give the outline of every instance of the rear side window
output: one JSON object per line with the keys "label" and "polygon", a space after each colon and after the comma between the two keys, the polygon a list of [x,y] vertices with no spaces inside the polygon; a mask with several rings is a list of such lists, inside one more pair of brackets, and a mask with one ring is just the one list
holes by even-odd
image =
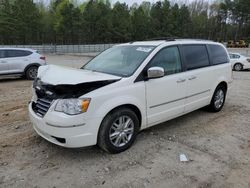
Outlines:
{"label": "rear side window", "polygon": [[205,67],[210,65],[207,50],[205,45],[183,45],[182,48],[183,54],[186,61],[186,64],[187,70],[190,70]]}
{"label": "rear side window", "polygon": [[6,57],[10,57],[8,58],[13,57],[22,57],[27,56],[31,54],[32,54],[32,52],[24,50],[6,50]]}
{"label": "rear side window", "polygon": [[239,59],[241,57],[238,55],[234,54],[230,54],[230,59]]}
{"label": "rear side window", "polygon": [[225,49],[222,46],[218,45],[213,45],[209,44],[208,46],[211,56],[212,60],[212,64],[215,65],[226,63],[230,62],[228,60],[228,58],[227,53]]}

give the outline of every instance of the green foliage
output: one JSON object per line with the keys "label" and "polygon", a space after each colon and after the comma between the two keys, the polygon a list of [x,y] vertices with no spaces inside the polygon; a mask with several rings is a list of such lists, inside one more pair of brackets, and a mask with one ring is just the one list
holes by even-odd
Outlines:
{"label": "green foliage", "polygon": [[250,1],[244,0],[219,0],[211,4],[204,0],[195,0],[188,4],[172,4],[167,0],[159,1],[152,3],[145,1],[139,5],[135,2],[130,8],[127,4],[118,2],[112,5],[109,0],[89,0],[84,2],[76,0],[52,0],[49,6],[47,7],[41,3],[36,3],[32,0],[0,0],[0,44],[36,44],[47,43],[68,44],[91,43],[104,43],[113,42],[117,43],[131,41],[148,39],[158,37],[167,37],[200,38],[224,41],[229,40],[249,39],[250,33]]}
{"label": "green foliage", "polygon": [[131,22],[129,9],[127,5],[125,3],[121,4],[118,2],[117,2],[111,11],[111,15],[112,29],[110,29],[111,33],[111,41],[114,42],[122,42],[129,41],[131,38]]}

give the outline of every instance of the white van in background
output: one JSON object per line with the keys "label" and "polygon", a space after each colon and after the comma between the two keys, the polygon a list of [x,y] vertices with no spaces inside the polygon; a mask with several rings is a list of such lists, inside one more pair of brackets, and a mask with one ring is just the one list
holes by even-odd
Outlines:
{"label": "white van in background", "polygon": [[166,121],[206,106],[210,111],[217,112],[221,110],[224,104],[227,92],[232,82],[232,71],[228,53],[224,46],[218,43],[208,41],[188,40],[163,40],[127,43],[115,46],[103,52],[85,65],[80,69],[76,69],[52,65],[39,67],[38,78],[34,81],[32,101],[29,105],[30,118],[37,133],[47,140],[58,145],[66,147],[80,147],[98,144],[103,149],[111,153],[119,153],[129,148],[135,140],[137,133],[141,130]]}

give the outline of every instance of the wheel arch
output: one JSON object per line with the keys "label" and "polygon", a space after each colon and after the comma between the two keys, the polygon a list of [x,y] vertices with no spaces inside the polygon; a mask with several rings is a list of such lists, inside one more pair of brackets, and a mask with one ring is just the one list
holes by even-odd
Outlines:
{"label": "wheel arch", "polygon": [[210,101],[211,101],[217,87],[220,85],[224,86],[226,89],[226,93],[228,90],[228,83],[226,78],[225,77],[221,77],[221,78],[217,80],[217,81],[213,86],[211,90],[211,96]]}
{"label": "wheel arch", "polygon": [[27,65],[24,70],[24,75],[28,69],[33,66],[37,67],[42,66],[38,63],[34,63]]}
{"label": "wheel arch", "polygon": [[115,107],[108,112],[104,117],[102,121],[103,123],[103,121],[107,115],[108,115],[114,111],[120,108],[128,108],[135,112],[136,116],[138,117],[139,123],[140,128],[141,128],[142,122],[142,114],[140,110],[136,105],[132,104],[128,104],[130,103],[126,104],[122,104]]}
{"label": "wheel arch", "polygon": [[226,93],[228,89],[228,85],[226,81],[221,81],[217,86],[215,89],[219,86],[221,85],[222,86],[226,89]]}

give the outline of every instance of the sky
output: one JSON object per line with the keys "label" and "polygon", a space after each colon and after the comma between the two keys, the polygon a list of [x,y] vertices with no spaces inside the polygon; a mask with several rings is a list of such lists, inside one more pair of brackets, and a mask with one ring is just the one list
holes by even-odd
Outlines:
{"label": "sky", "polygon": [[[124,3],[124,2],[128,4],[130,7],[133,3],[137,3],[139,4],[143,2],[144,1],[148,1],[153,3],[159,1],[157,0],[109,0],[113,3],[114,3],[118,1],[122,3]],[[42,1],[47,5],[49,5],[50,0],[34,0],[37,1]],[[183,1],[188,3],[189,2],[195,1],[193,0],[181,0],[183,3]],[[76,0],[80,2],[86,1],[84,0]],[[173,0],[171,1],[177,2],[180,0]],[[210,0],[203,0],[206,1],[212,1]]]}

